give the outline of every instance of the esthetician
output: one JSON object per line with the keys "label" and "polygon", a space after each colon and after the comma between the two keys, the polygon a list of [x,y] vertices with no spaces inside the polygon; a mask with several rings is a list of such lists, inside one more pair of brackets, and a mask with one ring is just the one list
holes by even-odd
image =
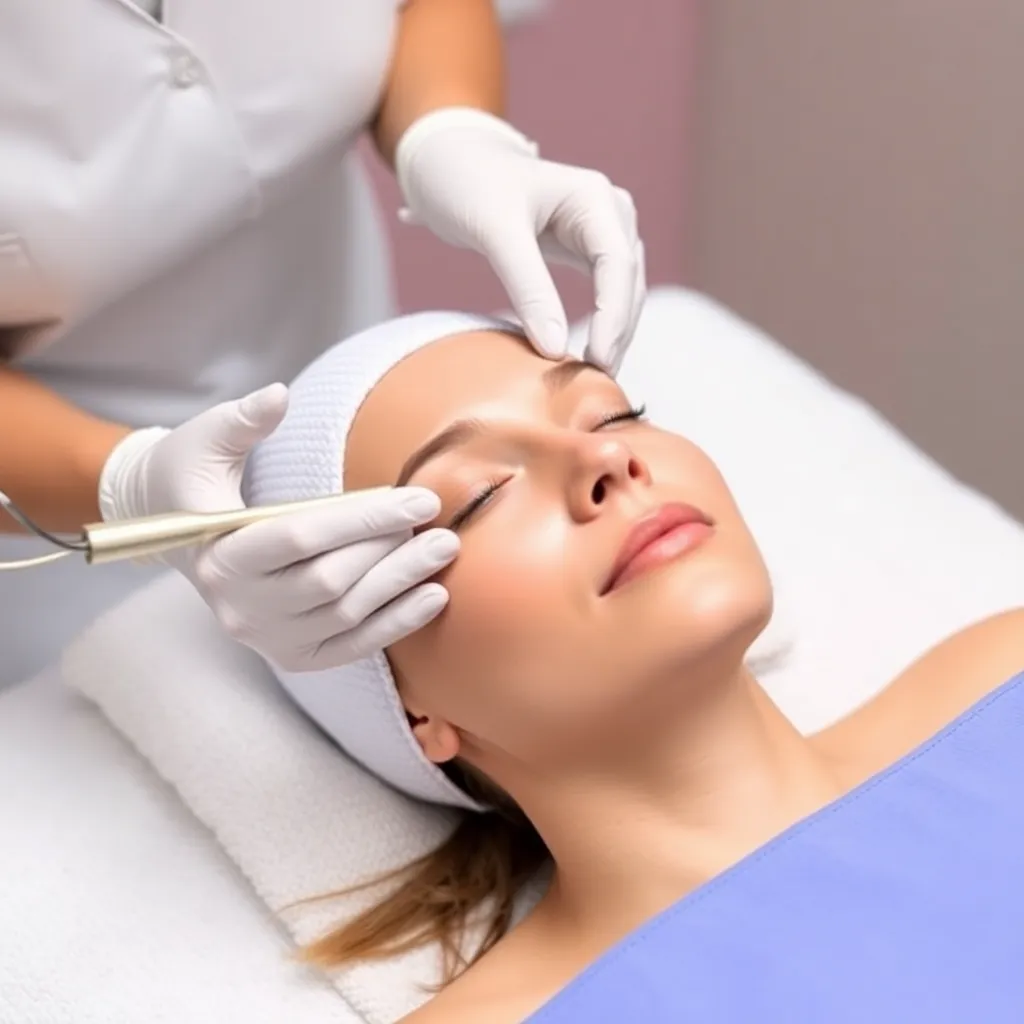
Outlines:
{"label": "esthetician", "polygon": [[[352,145],[365,129],[396,174],[409,220],[487,258],[538,351],[557,358],[566,348],[567,321],[545,261],[569,263],[593,275],[595,294],[588,358],[614,371],[631,339],[645,293],[643,257],[632,199],[597,172],[542,160],[531,142],[502,120],[502,39],[490,0],[217,0],[6,0],[0,20],[0,486],[27,514],[52,531],[77,532],[84,523],[169,511],[237,508],[246,453],[280,422],[288,400],[284,382],[332,343],[391,314],[391,295],[384,239]],[[301,670],[345,663],[413,631],[436,615],[447,597],[416,586],[454,558],[459,542],[450,534],[425,547],[410,531],[435,516],[438,500],[426,489],[400,489],[344,514],[323,510],[248,528],[171,562],[188,576],[228,630],[279,666]],[[73,634],[157,568],[113,565],[94,569],[70,559],[35,571],[0,575],[0,684],[24,678],[53,660]],[[11,519],[0,516],[0,560],[25,558],[37,550]]]}

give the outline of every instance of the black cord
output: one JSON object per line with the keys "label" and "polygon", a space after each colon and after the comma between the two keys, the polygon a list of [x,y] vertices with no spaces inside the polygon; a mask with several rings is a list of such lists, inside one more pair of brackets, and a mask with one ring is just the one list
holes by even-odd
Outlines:
{"label": "black cord", "polygon": [[28,530],[57,547],[70,551],[85,552],[89,550],[88,542],[84,537],[78,540],[72,540],[64,539],[45,530],[34,523],[29,517],[19,510],[13,502],[4,492],[0,491],[0,504],[17,522]]}

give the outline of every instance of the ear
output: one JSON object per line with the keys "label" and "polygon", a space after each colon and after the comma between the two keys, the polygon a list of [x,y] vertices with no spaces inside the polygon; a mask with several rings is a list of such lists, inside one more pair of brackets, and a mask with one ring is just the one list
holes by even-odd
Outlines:
{"label": "ear", "polygon": [[460,748],[460,738],[457,730],[448,721],[427,715],[418,715],[407,709],[407,715],[411,729],[425,756],[435,764],[441,764],[454,759],[458,755]]}

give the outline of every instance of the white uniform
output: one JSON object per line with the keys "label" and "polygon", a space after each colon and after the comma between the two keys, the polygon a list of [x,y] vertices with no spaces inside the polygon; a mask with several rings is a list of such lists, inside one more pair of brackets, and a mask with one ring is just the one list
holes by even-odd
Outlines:
{"label": "white uniform", "polygon": [[[209,406],[275,380],[288,380],[311,358],[342,336],[389,316],[392,306],[388,257],[371,191],[351,146],[379,104],[400,0],[163,0],[162,23],[128,0],[4,0],[0,12],[0,327],[43,323],[30,331],[0,331],[15,346],[13,363],[90,412],[134,426],[176,424]],[[0,684],[25,677],[56,656],[72,634],[151,573],[133,566],[86,567],[69,561],[0,576]],[[42,549],[28,538],[0,538],[0,559],[24,558]]]}

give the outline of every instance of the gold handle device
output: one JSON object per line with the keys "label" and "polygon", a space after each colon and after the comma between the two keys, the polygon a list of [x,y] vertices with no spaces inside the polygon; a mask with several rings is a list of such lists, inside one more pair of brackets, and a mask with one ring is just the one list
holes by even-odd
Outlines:
{"label": "gold handle device", "polygon": [[315,508],[335,506],[339,508],[352,501],[374,492],[384,493],[392,488],[382,487],[271,505],[249,507],[230,511],[203,513],[179,512],[119,521],[93,523],[84,526],[82,537],[70,540],[58,538],[36,526],[0,491],[0,505],[30,530],[64,550],[19,562],[0,563],[0,570],[22,568],[43,564],[77,552],[83,554],[88,564],[101,564],[156,555],[176,549],[206,542],[252,524]]}

